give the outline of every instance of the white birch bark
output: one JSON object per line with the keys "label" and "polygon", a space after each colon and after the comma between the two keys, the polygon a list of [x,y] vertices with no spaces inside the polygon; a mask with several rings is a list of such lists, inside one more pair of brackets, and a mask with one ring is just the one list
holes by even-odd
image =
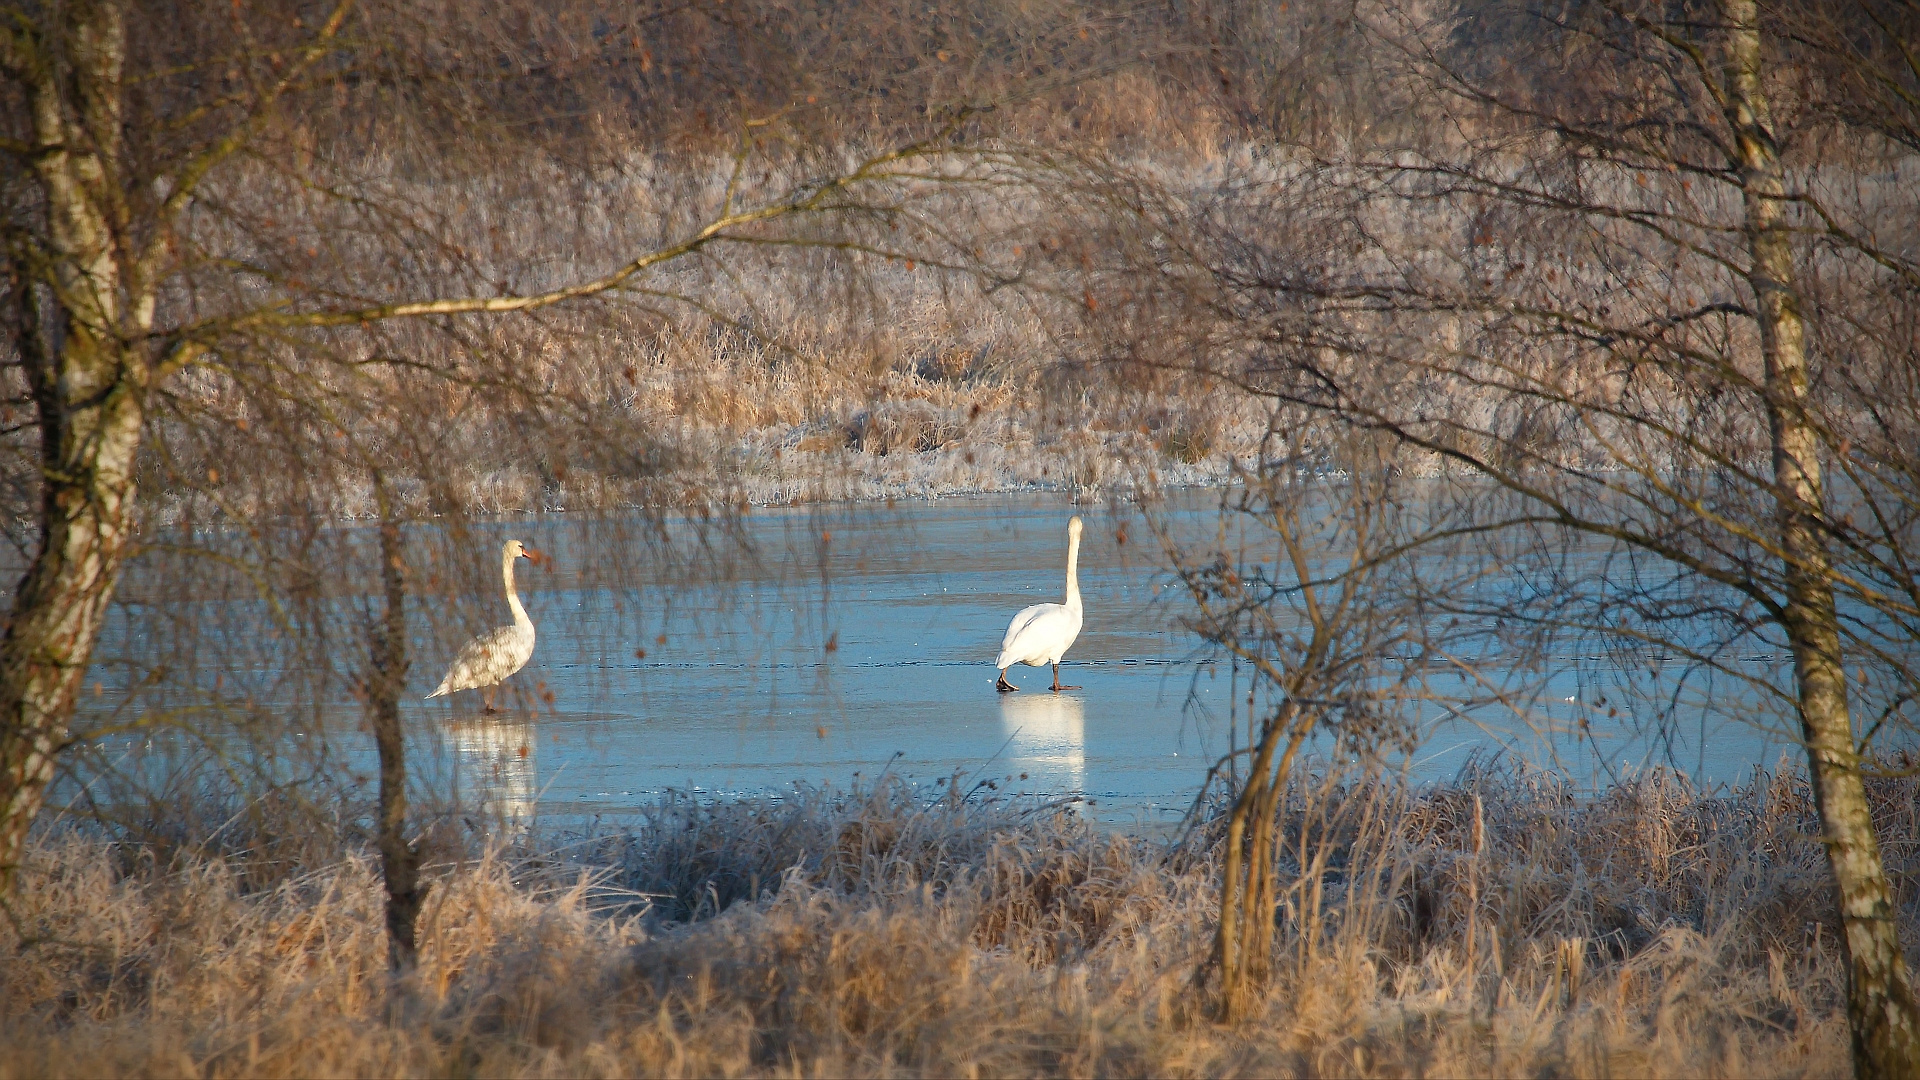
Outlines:
{"label": "white birch bark", "polygon": [[22,306],[22,353],[42,432],[43,496],[38,549],[17,590],[0,648],[0,890],[10,889],[29,828],[45,798],[72,710],[130,542],[135,476],[150,368],[144,339],[153,315],[152,295],[126,277],[118,178],[125,29],[121,7],[110,2],[72,4],[57,44],[14,35],[0,57],[29,90],[34,146],[33,168],[47,214],[46,246],[15,296]]}
{"label": "white birch bark", "polygon": [[1898,937],[1895,905],[1872,823],[1851,722],[1830,555],[1820,523],[1825,511],[1819,435],[1806,413],[1809,382],[1805,320],[1795,286],[1784,177],[1763,80],[1764,61],[1756,0],[1726,0],[1727,47],[1725,108],[1736,138],[1752,264],[1748,277],[1758,305],[1781,547],[1785,557],[1785,629],[1794,654],[1800,716],[1822,833],[1834,880],[1848,967],[1848,1006],[1856,1075],[1885,1077],[1920,1075],[1920,1021]]}

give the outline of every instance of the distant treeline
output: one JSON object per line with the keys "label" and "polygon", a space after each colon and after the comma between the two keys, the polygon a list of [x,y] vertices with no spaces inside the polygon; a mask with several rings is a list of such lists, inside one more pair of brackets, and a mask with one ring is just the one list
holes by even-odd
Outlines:
{"label": "distant treeline", "polygon": [[[1026,137],[1120,141],[1186,132],[1197,122],[1245,135],[1308,138],[1373,130],[1407,105],[1379,85],[1360,11],[1351,0],[1250,4],[1208,2],[1128,3],[1117,0],[1006,0],[934,5],[882,0],[748,0],[691,4],[668,0],[631,4],[599,0],[386,2],[359,5],[348,16],[358,32],[342,35],[335,76],[309,106],[314,135],[363,150],[490,158],[483,149],[496,140],[533,140],[566,155],[722,146],[739,138],[744,124],[773,122],[802,141],[893,137],[978,107]],[[200,67],[177,88],[192,96],[202,90],[209,37],[237,35],[229,4],[207,1],[138,22],[177,27],[177,34],[131,44],[188,61],[170,66],[161,55],[140,66],[160,70]],[[247,47],[265,47],[258,26],[286,26],[290,38],[327,18],[333,5],[288,0],[249,7]],[[1508,26],[1513,20],[1482,19],[1474,3],[1462,26]],[[1475,29],[1461,38],[1464,48],[1502,47]],[[168,93],[164,78],[148,92]]]}
{"label": "distant treeline", "polygon": [[[1405,68],[1379,30],[1436,14],[1385,0],[1284,0],[1276,3],[983,0],[965,4],[923,4],[884,0],[744,0],[691,4],[661,0],[636,5],[597,0],[492,3],[442,2],[361,8],[373,49],[351,57],[355,69],[331,101],[339,135],[368,147],[472,152],[476,135],[536,140],[569,153],[720,146],[738,139],[745,123],[776,123],[797,139],[826,141],[897,136],[971,108],[991,108],[1004,128],[1028,137],[1116,143],[1191,135],[1196,126],[1242,139],[1361,144],[1399,137],[1423,115],[1421,93],[1395,74]],[[1543,6],[1530,0],[1456,0],[1440,18],[1453,27],[1440,60],[1482,86],[1499,86],[1521,99],[1544,93],[1564,100],[1578,53],[1632,47],[1637,5],[1571,1]],[[1797,72],[1800,104],[1887,129],[1885,100],[1920,101],[1920,75],[1885,52],[1914,14],[1890,0],[1853,5],[1785,4],[1768,9],[1784,66]],[[1912,125],[1895,123],[1888,132],[1911,147],[1920,145]]]}

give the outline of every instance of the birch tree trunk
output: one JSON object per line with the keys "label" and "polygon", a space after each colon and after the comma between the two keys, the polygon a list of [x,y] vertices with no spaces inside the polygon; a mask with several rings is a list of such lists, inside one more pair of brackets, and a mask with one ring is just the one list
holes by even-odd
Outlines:
{"label": "birch tree trunk", "polygon": [[1860,1076],[1887,1077],[1920,1075],[1920,1020],[1899,940],[1893,897],[1872,824],[1851,723],[1829,551],[1820,524],[1825,509],[1818,434],[1805,413],[1809,386],[1805,322],[1796,291],[1785,199],[1786,186],[1762,78],[1763,60],[1756,0],[1726,0],[1728,42],[1725,108],[1737,141],[1752,266],[1748,277],[1758,303],[1780,540],[1785,559],[1786,602],[1783,623],[1793,651],[1801,720],[1818,813],[1835,884],[1848,968],[1848,1004],[1855,1071]]}
{"label": "birch tree trunk", "polygon": [[0,60],[29,90],[35,152],[32,166],[47,216],[46,246],[14,254],[19,349],[39,418],[43,485],[38,547],[15,596],[0,648],[0,894],[11,891],[29,827],[43,804],[80,686],[130,544],[135,475],[151,367],[144,338],[153,321],[153,294],[128,278],[118,166],[125,43],[124,13],[112,2],[71,4],[57,42],[43,41],[13,26],[0,46]]}
{"label": "birch tree trunk", "polygon": [[[272,29],[261,12],[180,11],[120,0],[65,0],[8,7],[0,26],[0,151],[14,197],[0,223],[0,301],[35,407],[42,502],[37,546],[0,631],[0,902],[14,887],[25,841],[72,736],[66,730],[125,560],[133,550],[138,457],[148,431],[149,392],[213,352],[264,383],[275,378],[275,360],[257,340],[393,320],[535,311],[617,291],[664,264],[735,244],[834,246],[803,230],[790,236],[761,235],[777,221],[864,220],[865,190],[896,184],[908,163],[954,153],[972,111],[961,111],[931,135],[902,141],[840,172],[742,202],[731,195],[722,211],[657,248],[632,252],[614,269],[531,293],[487,286],[482,293],[396,298],[418,283],[402,280],[374,287],[366,304],[305,282],[272,252],[264,263],[222,248],[231,239],[215,227],[178,228],[207,205],[203,189],[227,161],[312,151],[305,121],[338,106],[317,91],[356,84],[365,76],[348,55],[407,43],[424,23],[386,11],[369,15],[370,36],[341,41],[355,0],[336,0],[316,27],[297,17]],[[290,265],[330,266],[290,223],[242,245],[286,245]],[[302,179],[325,203],[364,205],[373,190],[357,172],[342,188]],[[490,75],[438,101],[466,109],[492,93]],[[164,292],[184,298],[156,330],[156,298]],[[393,863],[398,900],[411,893],[406,859]],[[390,802],[404,824],[403,778],[393,773]],[[549,394],[530,367],[520,388]],[[191,267],[212,275],[204,292],[185,271]],[[291,143],[273,141],[289,119],[295,126]],[[403,672],[403,651],[381,661]],[[153,49],[151,35],[180,34]],[[758,134],[740,152],[758,154]]]}

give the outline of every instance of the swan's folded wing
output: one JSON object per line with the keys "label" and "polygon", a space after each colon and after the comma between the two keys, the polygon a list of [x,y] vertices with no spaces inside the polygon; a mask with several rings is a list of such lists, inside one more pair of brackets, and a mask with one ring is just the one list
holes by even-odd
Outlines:
{"label": "swan's folded wing", "polygon": [[514,663],[515,627],[504,626],[470,640],[455,658],[435,695],[493,685],[517,671],[520,665]]}
{"label": "swan's folded wing", "polygon": [[1042,616],[1048,608],[1058,606],[1049,604],[1036,604],[1020,610],[1011,620],[1002,642],[1002,652],[1012,647],[1034,620]]}
{"label": "swan's folded wing", "polygon": [[1029,662],[1047,652],[1047,647],[1054,637],[1065,632],[1071,620],[1066,607],[1058,604],[1039,604],[1023,609],[1014,617],[1004,638],[996,666],[1003,669],[1012,663]]}

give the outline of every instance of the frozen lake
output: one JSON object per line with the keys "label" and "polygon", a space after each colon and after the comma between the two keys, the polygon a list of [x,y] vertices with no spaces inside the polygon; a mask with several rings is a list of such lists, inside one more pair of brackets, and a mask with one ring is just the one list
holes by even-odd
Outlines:
{"label": "frozen lake", "polygon": [[[1115,540],[1125,521],[1056,497],[962,499],[828,510],[756,511],[747,519],[758,557],[726,585],[683,588],[671,594],[672,611],[641,614],[640,659],[621,640],[595,655],[573,656],[555,628],[595,600],[572,590],[538,590],[539,574],[527,574],[529,612],[543,627],[540,649],[519,682],[543,682],[556,691],[555,705],[512,708],[502,717],[482,716],[474,693],[420,711],[438,725],[462,774],[519,808],[536,799],[542,813],[608,813],[671,789],[718,795],[777,790],[798,782],[839,785],[891,771],[922,783],[957,773],[1031,793],[1084,797],[1101,817],[1132,821],[1177,818],[1190,803],[1208,764],[1225,748],[1228,681],[1190,663],[1197,643],[1172,625],[1178,608],[1160,601],[1159,551]],[[998,694],[992,662],[1011,614],[1029,604],[1062,599],[1066,521],[1076,511],[1088,521],[1079,574],[1087,621],[1062,670],[1074,690],[1053,694],[1049,669],[1016,667],[1008,675],[1023,691]]]}
{"label": "frozen lake", "polygon": [[[418,706],[411,715],[470,794],[484,793],[508,813],[566,817],[617,813],[672,789],[717,797],[787,789],[796,782],[840,786],[889,771],[922,783],[958,774],[965,785],[992,779],[1001,789],[1084,800],[1085,812],[1116,825],[1151,826],[1177,820],[1191,803],[1209,766],[1227,750],[1236,713],[1243,741],[1245,681],[1224,664],[1197,664],[1199,642],[1176,625],[1185,597],[1171,590],[1159,550],[1134,516],[1048,494],[754,512],[745,521],[753,552],[724,584],[683,585],[660,581],[641,591],[657,609],[637,612],[566,580],[564,540],[559,575],[523,574],[523,594],[542,635],[534,660],[514,681],[555,692],[551,706],[524,697],[499,715],[481,716],[475,692]],[[1560,673],[1539,687],[1531,722],[1569,728],[1587,718],[1592,737],[1544,736],[1515,717],[1436,725],[1412,759],[1395,763],[1425,777],[1451,775],[1474,753],[1508,752],[1563,768],[1590,785],[1635,767],[1669,764],[1713,782],[1738,781],[1792,747],[1779,738],[1707,711],[1659,739],[1589,708],[1589,674]],[[1087,620],[1062,674],[1081,689],[1051,694],[1047,669],[1013,668],[1020,694],[995,693],[992,660],[1012,612],[1062,595],[1066,520],[1077,511],[1087,522],[1080,572]],[[1213,532],[1215,496],[1194,493],[1175,527]],[[421,656],[415,679],[430,687],[445,658]],[[1758,670],[1786,664],[1784,655],[1750,658]]]}

